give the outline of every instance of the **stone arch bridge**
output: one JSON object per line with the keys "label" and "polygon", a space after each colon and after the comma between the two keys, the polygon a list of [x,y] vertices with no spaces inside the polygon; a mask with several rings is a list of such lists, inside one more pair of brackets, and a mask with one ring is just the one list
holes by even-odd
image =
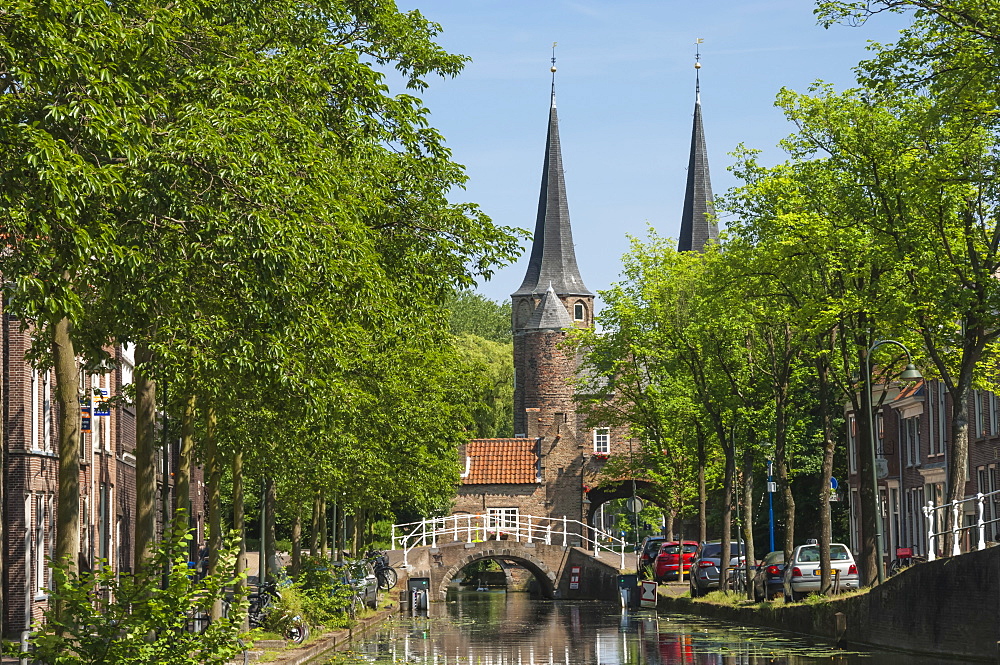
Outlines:
{"label": "stone arch bridge", "polygon": [[635,570],[634,554],[624,552],[625,543],[578,522],[563,520],[553,528],[550,522],[543,531],[538,525],[548,520],[526,516],[498,525],[490,525],[490,516],[458,515],[394,527],[394,532],[408,530],[408,534],[393,536],[394,551],[390,553],[393,562],[408,578],[429,578],[430,600],[445,600],[449,583],[458,577],[465,567],[479,560],[491,559],[516,564],[533,574],[542,597],[570,599],[618,599],[617,577],[622,573]]}

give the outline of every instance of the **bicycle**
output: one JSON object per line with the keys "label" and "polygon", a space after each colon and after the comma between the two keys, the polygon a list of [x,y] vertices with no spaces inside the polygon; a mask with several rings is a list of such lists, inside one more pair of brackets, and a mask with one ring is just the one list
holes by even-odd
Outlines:
{"label": "bicycle", "polygon": [[[298,615],[292,616],[274,607],[274,603],[282,598],[275,582],[267,581],[260,585],[256,594],[251,594],[248,615],[250,628],[262,628],[267,624],[273,627],[278,627],[284,639],[295,644],[300,644],[308,638],[310,632],[308,624]],[[281,616],[271,616],[276,611],[281,612]]]}
{"label": "bicycle", "polygon": [[392,589],[396,584],[398,580],[397,572],[392,568],[384,551],[370,550],[366,555],[366,561],[372,566],[379,588],[386,590]]}
{"label": "bicycle", "polygon": [[892,576],[913,565],[927,561],[925,557],[913,554],[913,547],[908,548],[896,548],[896,558],[889,563],[888,570],[888,575]]}

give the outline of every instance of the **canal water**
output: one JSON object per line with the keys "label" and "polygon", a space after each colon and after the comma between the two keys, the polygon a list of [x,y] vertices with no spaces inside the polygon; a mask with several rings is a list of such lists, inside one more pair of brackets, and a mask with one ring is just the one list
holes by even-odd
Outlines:
{"label": "canal water", "polygon": [[354,642],[351,653],[335,655],[325,662],[365,661],[378,664],[459,665],[790,665],[834,664],[839,665],[961,665],[954,659],[922,659],[900,653],[847,651],[795,636],[686,615],[645,610],[624,613],[614,604],[589,601],[550,601],[534,599],[527,594],[496,592],[455,592],[446,603],[431,603],[430,617],[396,618]]}

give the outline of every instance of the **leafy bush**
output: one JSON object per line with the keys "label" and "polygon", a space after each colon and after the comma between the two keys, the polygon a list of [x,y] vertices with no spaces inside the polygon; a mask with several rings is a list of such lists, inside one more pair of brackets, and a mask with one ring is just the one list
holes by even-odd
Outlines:
{"label": "leafy bush", "polygon": [[[53,565],[54,587],[49,590],[50,609],[31,637],[32,653],[19,655],[42,665],[94,665],[110,663],[121,665],[146,665],[150,663],[177,665],[224,665],[239,652],[246,606],[245,597],[235,598],[228,617],[212,622],[201,632],[193,632],[198,617],[206,617],[213,605],[226,597],[226,588],[238,581],[229,573],[221,573],[198,580],[193,579],[187,563],[188,536],[169,545],[161,544],[144,571],[138,574],[117,573],[105,564],[99,571],[68,574],[63,566]],[[231,542],[220,554],[220,570],[234,570],[236,551]],[[161,588],[166,573],[167,585]]]}
{"label": "leafy bush", "polygon": [[329,561],[320,557],[311,556],[303,558],[297,581],[293,587],[284,589],[282,593],[283,601],[287,593],[289,597],[289,603],[296,603],[299,611],[294,612],[304,618],[312,626],[345,626],[349,620],[347,609],[350,605],[353,589],[342,581],[342,572]]}

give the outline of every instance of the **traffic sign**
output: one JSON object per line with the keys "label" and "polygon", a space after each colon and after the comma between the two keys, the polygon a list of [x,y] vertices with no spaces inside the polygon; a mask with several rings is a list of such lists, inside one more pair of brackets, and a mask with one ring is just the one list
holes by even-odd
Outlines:
{"label": "traffic sign", "polygon": [[626,507],[628,511],[634,513],[638,513],[642,511],[643,507],[643,502],[641,498],[637,497],[633,497],[626,500]]}
{"label": "traffic sign", "polygon": [[640,603],[640,607],[647,608],[655,608],[657,600],[657,582],[650,580],[644,580],[641,582]]}

